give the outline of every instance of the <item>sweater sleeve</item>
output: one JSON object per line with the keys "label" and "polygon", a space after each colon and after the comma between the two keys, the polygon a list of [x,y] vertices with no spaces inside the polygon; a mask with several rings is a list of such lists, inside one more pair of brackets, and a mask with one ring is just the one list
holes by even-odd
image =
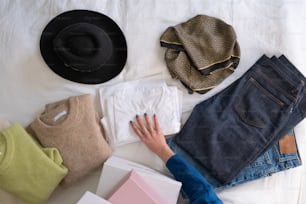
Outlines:
{"label": "sweater sleeve", "polygon": [[176,154],[169,159],[166,163],[166,165],[169,170],[174,176],[176,180],[182,182],[182,188],[189,198],[191,204],[222,204],[222,201],[219,199],[214,191],[213,186],[207,182],[207,180],[192,166],[188,163],[180,156]]}

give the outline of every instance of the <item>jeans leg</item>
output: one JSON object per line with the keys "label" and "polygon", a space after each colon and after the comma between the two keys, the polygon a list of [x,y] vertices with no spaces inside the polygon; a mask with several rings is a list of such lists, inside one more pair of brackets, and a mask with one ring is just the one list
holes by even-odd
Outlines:
{"label": "jeans leg", "polygon": [[195,159],[201,163],[208,171],[222,183],[226,183],[232,180],[246,166],[255,160],[279,140],[281,136],[295,126],[297,121],[301,120],[294,110],[298,105],[297,100],[300,96],[301,92],[304,88],[301,84],[296,75],[285,68],[280,70],[282,65],[278,65],[264,55],[244,76],[222,91],[218,94],[207,100],[197,105],[182,129],[174,140],[179,145]]}

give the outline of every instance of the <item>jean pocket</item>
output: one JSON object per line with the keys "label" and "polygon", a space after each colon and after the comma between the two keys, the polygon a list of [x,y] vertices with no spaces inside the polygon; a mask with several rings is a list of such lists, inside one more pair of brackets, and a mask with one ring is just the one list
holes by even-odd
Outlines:
{"label": "jean pocket", "polygon": [[270,92],[266,89],[255,79],[251,77],[246,83],[246,85],[243,90],[239,98],[235,104],[234,108],[236,112],[242,121],[249,125],[254,126],[260,128],[264,128],[272,124],[276,124],[278,120],[280,120],[282,113],[283,108],[285,107],[285,103]]}

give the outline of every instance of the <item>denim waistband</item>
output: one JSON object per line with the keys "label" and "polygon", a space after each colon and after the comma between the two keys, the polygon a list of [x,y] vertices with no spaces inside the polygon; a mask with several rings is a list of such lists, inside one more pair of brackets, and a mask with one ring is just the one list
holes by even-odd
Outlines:
{"label": "denim waistband", "polygon": [[289,68],[289,69],[299,80],[303,81],[304,85],[306,83],[306,79],[302,73],[283,55],[281,55],[281,56],[277,58],[276,56],[273,56],[271,59],[274,61],[278,59],[288,68]]}
{"label": "denim waistband", "polygon": [[285,66],[285,67],[289,67],[291,72],[293,72],[300,81],[301,79],[303,86],[304,84],[304,89],[302,94],[299,96],[301,96],[298,100],[297,102],[302,104],[300,108],[302,113],[302,115],[303,113],[305,118],[306,110],[306,89],[305,85],[306,83],[306,79],[303,75],[284,55],[282,55],[278,58],[274,56],[272,58],[273,61],[278,61],[278,60],[282,62]]}
{"label": "denim waistband", "polygon": [[[255,77],[258,82],[264,84],[268,84],[269,86],[264,88],[267,88],[273,93],[280,97],[287,103],[287,99],[291,100],[288,103],[292,102],[297,103],[301,94],[304,90],[305,78],[296,68],[285,56],[282,56],[282,61],[274,56],[271,59],[264,55],[254,64],[254,66],[250,69],[249,74],[253,77]],[[286,64],[286,65],[282,62],[283,60]]]}
{"label": "denim waistband", "polygon": [[[304,85],[306,81],[306,79],[302,73],[283,55],[277,58],[276,56],[273,56],[270,58],[265,55],[264,55],[254,64],[262,64],[260,65],[268,64],[278,72],[281,74],[282,74],[282,78],[289,80],[294,86],[298,86],[301,82],[303,86]],[[276,63],[277,66],[274,65],[270,62]],[[279,63],[276,62],[281,62],[281,64]]]}

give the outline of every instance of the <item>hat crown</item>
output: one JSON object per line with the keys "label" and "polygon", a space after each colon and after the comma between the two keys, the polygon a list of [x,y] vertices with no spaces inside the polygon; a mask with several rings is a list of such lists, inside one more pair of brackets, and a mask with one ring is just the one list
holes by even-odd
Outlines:
{"label": "hat crown", "polygon": [[72,35],[68,40],[67,38],[66,46],[71,52],[79,56],[89,56],[94,54],[94,53],[98,48],[95,41],[92,37],[93,36],[88,35],[85,33],[79,33]]}
{"label": "hat crown", "polygon": [[98,70],[101,66],[105,65],[110,58],[113,51],[112,47],[112,42],[106,33],[100,28],[92,24],[86,23],[76,23],[68,26],[59,32],[54,40],[53,48],[57,54],[63,61],[65,64],[65,66],[80,72],[90,72]]}

